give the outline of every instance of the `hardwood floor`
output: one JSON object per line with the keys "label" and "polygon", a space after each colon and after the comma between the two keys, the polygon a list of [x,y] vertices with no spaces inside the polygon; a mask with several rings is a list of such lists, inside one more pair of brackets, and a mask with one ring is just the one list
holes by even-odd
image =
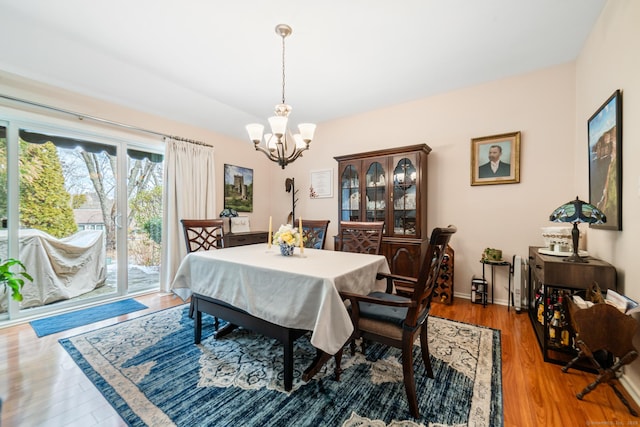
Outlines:
{"label": "hardwood floor", "polygon": [[[513,309],[508,312],[505,306],[490,305],[485,308],[457,298],[452,306],[434,303],[432,315],[486,326],[501,330],[504,421],[506,426],[617,426],[639,425],[640,419],[631,416],[609,387],[601,385],[580,401],[574,395],[594,379],[594,375],[573,370],[563,375],[559,365],[545,363],[526,314],[517,314]],[[37,337],[28,323],[0,330],[0,397],[2,401],[2,426],[122,426],[126,425],[58,343],[58,339],[74,335],[182,303],[177,296],[158,293],[135,298],[150,308],[42,338]]]}

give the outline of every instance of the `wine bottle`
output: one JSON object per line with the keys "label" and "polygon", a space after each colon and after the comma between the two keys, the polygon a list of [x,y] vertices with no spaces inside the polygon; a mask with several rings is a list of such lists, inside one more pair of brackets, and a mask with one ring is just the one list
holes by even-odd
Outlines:
{"label": "wine bottle", "polygon": [[552,319],[549,325],[549,338],[551,342],[557,344],[560,342],[561,334],[561,314],[559,310],[554,310]]}
{"label": "wine bottle", "polygon": [[537,312],[537,319],[540,324],[544,324],[544,307],[545,309],[544,303],[543,292],[542,294],[541,289],[539,289],[537,295],[536,294]]}

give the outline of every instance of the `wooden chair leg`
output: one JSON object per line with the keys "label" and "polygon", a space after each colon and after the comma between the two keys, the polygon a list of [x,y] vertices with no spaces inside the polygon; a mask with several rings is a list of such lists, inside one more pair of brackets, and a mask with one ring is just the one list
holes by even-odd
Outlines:
{"label": "wooden chair leg", "polygon": [[340,381],[340,377],[342,372],[341,365],[341,361],[344,349],[345,348],[341,348],[334,356],[335,362],[335,370],[334,372],[336,381]]}
{"label": "wooden chair leg", "polygon": [[416,393],[415,384],[413,364],[413,343],[411,339],[405,338],[403,341],[402,356],[403,374],[405,389],[410,410],[412,417],[419,418],[419,412]]}
{"label": "wooden chair leg", "polygon": [[428,344],[427,330],[427,326],[426,322],[421,328],[420,337],[420,344],[423,362],[424,362],[426,371],[429,378],[434,378],[432,367],[430,360]]}

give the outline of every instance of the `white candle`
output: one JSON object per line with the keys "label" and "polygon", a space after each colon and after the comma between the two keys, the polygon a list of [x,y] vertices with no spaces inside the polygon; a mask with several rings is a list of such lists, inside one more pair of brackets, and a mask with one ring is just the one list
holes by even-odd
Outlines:
{"label": "white candle", "polygon": [[269,223],[268,240],[268,247],[270,250],[272,243],[272,218],[270,215],[269,219]]}
{"label": "white candle", "polygon": [[300,217],[299,219],[299,226],[300,244],[300,253],[303,254],[304,252],[303,234],[302,225],[302,221]]}

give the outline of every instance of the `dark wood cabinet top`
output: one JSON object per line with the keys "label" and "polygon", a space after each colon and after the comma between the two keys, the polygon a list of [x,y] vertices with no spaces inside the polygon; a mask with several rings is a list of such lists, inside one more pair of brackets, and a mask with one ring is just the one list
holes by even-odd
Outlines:
{"label": "dark wood cabinet top", "polygon": [[542,254],[538,252],[539,247],[530,247],[529,254],[529,259],[530,267],[542,283],[546,285],[557,286],[579,289],[585,289],[590,287],[594,281],[598,283],[599,287],[603,290],[608,289],[617,289],[617,273],[614,266],[604,261],[591,257],[586,257],[587,263],[580,263],[564,262],[565,257],[560,257]]}

